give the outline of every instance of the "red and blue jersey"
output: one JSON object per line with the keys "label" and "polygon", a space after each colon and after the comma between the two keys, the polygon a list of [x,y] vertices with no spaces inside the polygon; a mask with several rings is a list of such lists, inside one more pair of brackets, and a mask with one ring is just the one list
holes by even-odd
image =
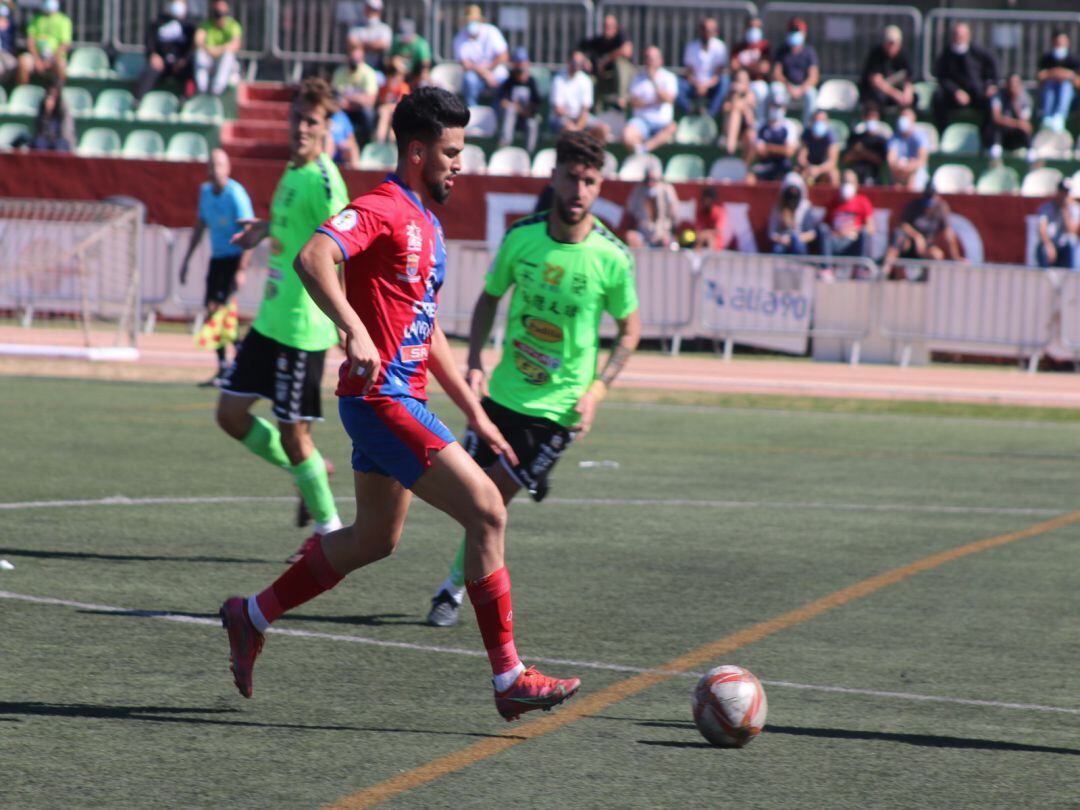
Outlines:
{"label": "red and blue jersey", "polygon": [[[426,399],[427,363],[437,308],[437,295],[445,276],[446,253],[443,230],[437,218],[397,176],[391,173],[374,189],[356,199],[317,229],[336,241],[346,259],[344,273],[346,298],[363,322],[379,352],[382,366],[369,395]],[[339,371],[338,396],[360,396],[366,380],[348,375],[348,360]]]}

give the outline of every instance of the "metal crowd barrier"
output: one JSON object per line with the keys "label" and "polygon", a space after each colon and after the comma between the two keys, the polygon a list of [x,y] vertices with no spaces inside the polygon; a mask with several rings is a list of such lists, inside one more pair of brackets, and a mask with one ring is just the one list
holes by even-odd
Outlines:
{"label": "metal crowd barrier", "polygon": [[[1060,310],[1060,334],[1062,344],[1075,352],[1080,352],[1080,274],[1069,272],[1062,277],[1057,276],[1060,280],[1059,292]],[[1065,271],[1052,271],[1047,274],[1054,278],[1057,274]]]}
{"label": "metal crowd barrier", "polygon": [[109,41],[109,7],[114,0],[63,0],[61,5],[63,12],[69,16],[72,22],[73,46],[106,46]]}
{"label": "metal crowd barrier", "polygon": [[[345,48],[348,30],[364,20],[364,0],[267,0],[274,10],[274,17],[271,26],[272,36],[268,37],[268,50],[271,55],[286,62],[331,64],[342,63],[346,60]],[[412,18],[417,24],[418,33],[431,41],[431,0],[395,0],[384,4],[383,20],[395,30],[401,18]]]}
{"label": "metal crowd barrier", "polygon": [[[111,11],[112,19],[107,38],[116,52],[141,52],[145,50],[150,26],[160,13],[161,5],[143,0],[93,0]],[[238,55],[242,60],[257,60],[270,54],[270,36],[274,26],[274,12],[277,4],[276,0],[245,0],[230,3],[231,13],[241,24],[243,31],[242,47]],[[188,17],[200,19],[206,17],[210,0],[188,0]]]}
{"label": "metal crowd barrier", "polygon": [[774,49],[782,45],[787,33],[787,26],[791,17],[799,17],[806,21],[808,27],[807,38],[817,52],[823,76],[858,79],[870,48],[881,41],[884,27],[889,24],[900,26],[904,39],[904,49],[909,54],[913,70],[917,68],[919,43],[922,26],[922,14],[912,6],[893,5],[769,2],[764,6],[763,19],[766,35]]}

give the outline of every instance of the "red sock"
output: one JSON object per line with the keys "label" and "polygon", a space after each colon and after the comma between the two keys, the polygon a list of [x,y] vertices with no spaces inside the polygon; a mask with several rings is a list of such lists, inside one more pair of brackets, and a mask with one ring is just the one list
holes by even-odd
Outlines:
{"label": "red sock", "polygon": [[503,567],[478,580],[466,582],[466,587],[475,612],[482,637],[494,674],[499,675],[512,669],[520,663],[513,637],[513,620],[510,578],[506,568]]}
{"label": "red sock", "polygon": [[320,542],[300,560],[287,569],[273,584],[258,594],[256,598],[259,609],[268,624],[272,623],[285,613],[332,588],[342,580],[343,576],[335,571],[326,559]]}

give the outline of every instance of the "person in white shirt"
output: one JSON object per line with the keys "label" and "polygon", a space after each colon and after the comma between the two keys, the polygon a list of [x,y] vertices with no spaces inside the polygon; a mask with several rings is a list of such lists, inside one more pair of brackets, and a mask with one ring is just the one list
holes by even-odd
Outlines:
{"label": "person in white shirt", "polygon": [[464,67],[463,84],[463,96],[467,106],[475,106],[484,90],[496,90],[508,78],[509,72],[507,66],[509,55],[507,42],[497,27],[484,21],[483,13],[479,5],[474,4],[467,7],[464,27],[455,37],[453,43],[454,59]]}
{"label": "person in white shirt", "polygon": [[559,72],[553,79],[551,87],[549,128],[552,134],[556,135],[565,130],[573,131],[582,130],[587,131],[602,142],[607,142],[610,135],[609,128],[592,114],[594,103],[594,90],[592,80],[587,72],[587,58],[581,50],[575,50],[570,55],[565,70]]}
{"label": "person in white shirt", "polygon": [[710,117],[717,118],[731,82],[728,70],[729,57],[727,45],[718,36],[718,25],[715,18],[707,17],[700,22],[698,37],[687,44],[684,51],[683,63],[687,74],[679,79],[678,107],[685,113],[689,113],[695,105],[703,108]]}
{"label": "person in white shirt", "polygon": [[623,130],[623,141],[628,150],[641,152],[650,151],[670,141],[676,130],[673,103],[677,95],[678,83],[676,76],[663,67],[663,57],[659,47],[651,46],[645,50],[643,69],[635,76],[630,86],[630,102],[633,116]]}
{"label": "person in white shirt", "polygon": [[364,0],[364,21],[349,31],[349,39],[356,38],[363,42],[365,49],[365,61],[378,72],[382,72],[393,38],[393,30],[381,17],[384,5],[383,0]]}

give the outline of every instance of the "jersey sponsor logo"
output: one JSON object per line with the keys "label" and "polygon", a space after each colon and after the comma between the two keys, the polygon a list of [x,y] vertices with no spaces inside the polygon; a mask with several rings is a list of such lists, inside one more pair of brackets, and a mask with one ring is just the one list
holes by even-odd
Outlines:
{"label": "jersey sponsor logo", "polygon": [[278,238],[271,236],[269,240],[270,252],[273,255],[280,255],[283,251],[283,246],[281,242]]}
{"label": "jersey sponsor logo", "polygon": [[559,342],[563,340],[564,336],[563,329],[559,326],[532,316],[527,315],[522,318],[523,326],[532,337],[544,342]]}
{"label": "jersey sponsor logo", "polygon": [[515,365],[517,369],[525,378],[528,383],[535,385],[541,385],[547,382],[550,378],[549,373],[540,366],[534,363],[522,354],[515,354]]}
{"label": "jersey sponsor logo", "polygon": [[401,355],[403,362],[419,362],[427,359],[429,354],[428,345],[423,345],[401,346]]}
{"label": "jersey sponsor logo", "polygon": [[547,263],[545,263],[543,278],[544,282],[553,286],[559,286],[565,273],[564,268]]}
{"label": "jersey sponsor logo", "polygon": [[353,229],[357,223],[357,213],[354,209],[346,208],[334,217],[331,221],[332,226],[337,230],[341,232],[346,232]]}
{"label": "jersey sponsor logo", "polygon": [[423,238],[422,230],[420,226],[414,222],[409,222],[406,226],[406,250],[411,253],[418,253],[422,250]]}
{"label": "jersey sponsor logo", "polygon": [[434,318],[437,313],[437,304],[432,301],[414,301],[412,305],[413,312],[416,314],[423,314],[430,318]]}
{"label": "jersey sponsor logo", "polygon": [[427,320],[416,320],[405,329],[403,335],[404,340],[416,339],[426,342],[434,330],[431,321]]}
{"label": "jersey sponsor logo", "polygon": [[561,365],[561,361],[557,358],[543,353],[523,342],[519,340],[514,340],[513,345],[516,350],[521,353],[528,356],[531,360],[544,366],[552,370],[558,369]]}

